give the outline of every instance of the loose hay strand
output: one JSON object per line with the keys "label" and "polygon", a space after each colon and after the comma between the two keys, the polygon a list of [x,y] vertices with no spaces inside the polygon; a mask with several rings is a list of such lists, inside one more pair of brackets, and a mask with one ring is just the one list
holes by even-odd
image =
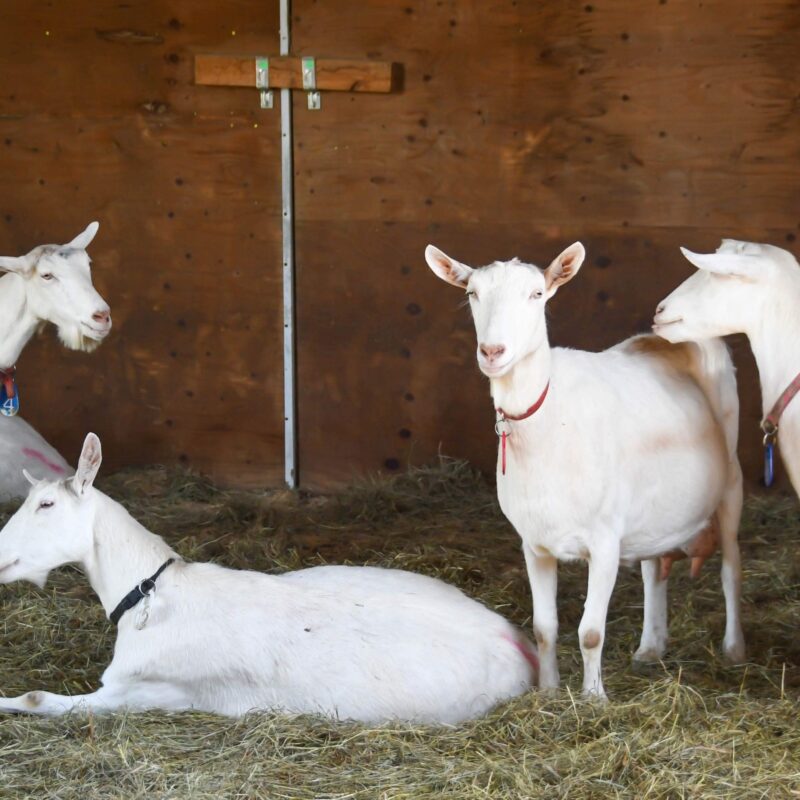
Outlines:
{"label": "loose hay strand", "polygon": [[[716,559],[693,582],[679,563],[670,581],[671,645],[664,663],[634,670],[630,660],[640,632],[642,595],[638,571],[621,570],[610,611],[603,669],[612,703],[599,705],[579,700],[581,662],[576,633],[585,595],[586,569],[577,563],[559,569],[559,659],[565,688],[554,697],[533,693],[500,707],[486,718],[456,727],[431,728],[395,723],[372,728],[315,718],[252,714],[236,721],[198,713],[122,714],[110,717],[0,718],[0,797],[73,798],[314,798],[319,800],[437,798],[571,798],[779,798],[800,796],[799,649],[796,632],[800,604],[799,511],[795,497],[750,498],[740,536],[745,574],[743,606],[749,661],[744,667],[729,667],[717,656],[725,622]],[[518,538],[499,512],[492,489],[464,462],[443,459],[436,468],[416,469],[391,479],[373,478],[332,494],[227,491],[192,473],[158,468],[122,472],[101,485],[146,525],[163,536],[185,557],[274,572],[322,563],[369,563],[415,570],[448,580],[525,627],[530,627],[530,597]],[[0,587],[3,641],[0,686],[9,695],[36,688],[75,693],[93,690],[111,656],[114,634],[89,586],[76,568],[59,569],[44,592],[23,584]],[[0,524],[13,510],[0,509]]]}

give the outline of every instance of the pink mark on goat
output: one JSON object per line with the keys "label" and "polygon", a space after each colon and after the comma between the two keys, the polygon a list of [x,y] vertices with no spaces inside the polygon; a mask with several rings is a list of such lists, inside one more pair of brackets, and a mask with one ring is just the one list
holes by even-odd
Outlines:
{"label": "pink mark on goat", "polygon": [[538,678],[540,664],[539,663],[538,655],[533,645],[525,640],[517,639],[507,635],[502,635],[502,638],[510,643],[517,649],[530,665],[534,671],[535,676]]}
{"label": "pink mark on goat", "polygon": [[65,470],[59,465],[51,461],[42,453],[37,450],[30,448],[23,448],[22,451],[23,454],[38,461],[57,474],[65,474]]}

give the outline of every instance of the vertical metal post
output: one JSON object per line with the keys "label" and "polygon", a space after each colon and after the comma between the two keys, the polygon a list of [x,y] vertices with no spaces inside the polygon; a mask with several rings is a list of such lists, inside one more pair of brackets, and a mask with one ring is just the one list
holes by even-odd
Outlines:
{"label": "vertical metal post", "polygon": [[[283,252],[283,310],[284,424],[285,458],[285,481],[289,488],[295,488],[298,482],[297,459],[296,386],[295,313],[295,275],[294,242],[292,98],[290,89],[281,89],[282,216]],[[288,55],[290,50],[290,0],[280,0],[280,55]]]}

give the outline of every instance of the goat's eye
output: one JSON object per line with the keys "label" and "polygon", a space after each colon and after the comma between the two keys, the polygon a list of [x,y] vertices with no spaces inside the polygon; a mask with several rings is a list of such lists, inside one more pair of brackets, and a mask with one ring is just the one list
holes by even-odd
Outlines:
{"label": "goat's eye", "polygon": [[541,299],[543,295],[543,290],[539,289],[540,290],[535,290],[530,296],[531,299]]}
{"label": "goat's eye", "polygon": [[469,290],[465,293],[468,298],[477,300],[479,298],[478,297],[477,293],[473,290]]}
{"label": "goat's eye", "polygon": [[42,500],[39,505],[39,509],[45,509],[50,508],[54,505],[54,501],[50,500]]}
{"label": "goat's eye", "polygon": [[40,276],[44,281],[49,281],[53,280],[54,276],[52,273],[44,273]]}

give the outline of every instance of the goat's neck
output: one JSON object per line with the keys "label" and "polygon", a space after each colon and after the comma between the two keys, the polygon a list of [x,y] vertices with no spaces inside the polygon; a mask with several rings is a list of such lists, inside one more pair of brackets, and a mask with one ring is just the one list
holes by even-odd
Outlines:
{"label": "goat's neck", "polygon": [[523,414],[540,398],[550,379],[551,363],[551,350],[546,339],[536,350],[523,358],[505,375],[499,378],[490,379],[491,392],[495,408],[502,408],[507,415],[517,416]]}
{"label": "goat's neck", "polygon": [[177,557],[176,553],[158,536],[149,531],[129,515],[122,506],[95,489],[97,496],[97,506],[94,523],[92,551],[82,565],[92,587],[98,596],[107,614],[111,613],[123,597],[143,580],[151,576],[170,557]]}
{"label": "goat's neck", "polygon": [[28,306],[22,277],[12,274],[7,274],[0,278],[0,369],[12,366],[16,363],[23,349],[35,331],[39,322]]}
{"label": "goat's neck", "polygon": [[800,304],[800,290],[783,298],[766,313],[760,314],[757,324],[747,332],[759,372],[762,398],[763,414],[767,414],[790,383],[800,372],[800,317],[796,314]]}

